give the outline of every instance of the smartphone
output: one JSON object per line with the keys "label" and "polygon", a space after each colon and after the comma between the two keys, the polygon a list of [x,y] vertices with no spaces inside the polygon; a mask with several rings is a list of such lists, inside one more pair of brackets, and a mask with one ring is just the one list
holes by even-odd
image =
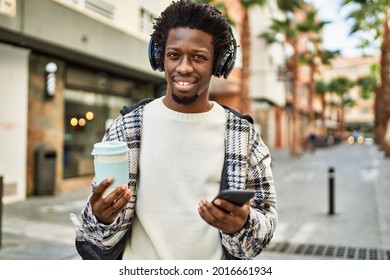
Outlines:
{"label": "smartphone", "polygon": [[214,199],[214,200],[218,198],[225,199],[239,206],[241,206],[248,202],[253,197],[255,193],[254,191],[242,190],[222,190]]}

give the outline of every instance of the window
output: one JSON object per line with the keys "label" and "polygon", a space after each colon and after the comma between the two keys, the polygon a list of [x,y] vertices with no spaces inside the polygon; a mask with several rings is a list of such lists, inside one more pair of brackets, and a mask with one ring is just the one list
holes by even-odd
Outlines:
{"label": "window", "polygon": [[128,97],[120,97],[69,89],[65,89],[64,97],[65,99],[65,113],[64,118],[65,122],[64,164],[64,178],[70,178],[80,176],[91,175],[94,173],[92,151],[94,143],[100,142],[107,128],[119,114],[120,109],[124,106],[130,106],[132,103]]}
{"label": "window", "polygon": [[0,14],[2,14],[11,17],[15,17],[16,15],[17,8],[16,7],[17,5],[16,0],[0,0]]}
{"label": "window", "polygon": [[116,3],[116,0],[59,0],[61,1],[77,7],[82,10],[85,9],[93,12],[111,20],[114,19],[114,15]]}
{"label": "window", "polygon": [[142,33],[150,35],[153,31],[153,24],[155,17],[154,15],[143,8],[141,8],[140,11],[140,30]]}
{"label": "window", "polygon": [[114,18],[115,2],[115,0],[85,0],[85,8],[103,16],[107,18],[112,19]]}

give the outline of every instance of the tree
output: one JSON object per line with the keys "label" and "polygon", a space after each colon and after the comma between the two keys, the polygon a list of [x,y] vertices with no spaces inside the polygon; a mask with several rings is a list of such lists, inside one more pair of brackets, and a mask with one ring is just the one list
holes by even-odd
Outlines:
{"label": "tree", "polygon": [[375,120],[381,118],[377,115],[379,111],[378,106],[378,101],[377,97],[379,89],[378,82],[379,73],[379,69],[377,64],[373,64],[372,66],[371,64],[371,69],[370,73],[366,76],[361,77],[356,81],[356,85],[359,87],[360,91],[360,96],[364,99],[370,99],[374,97],[374,112]]}
{"label": "tree", "polygon": [[240,0],[242,8],[243,14],[239,32],[240,36],[240,41],[242,52],[242,60],[241,83],[241,92],[242,96],[241,101],[241,112],[245,114],[246,113],[251,113],[250,91],[251,57],[251,31],[249,17],[249,10],[254,7],[257,6],[263,7],[266,4],[267,0]]}
{"label": "tree", "polygon": [[316,93],[320,95],[321,97],[322,110],[321,113],[321,133],[320,133],[322,137],[325,137],[327,133],[326,118],[326,93],[329,91],[327,83],[321,80],[317,80],[319,81],[316,81],[315,88]]}
{"label": "tree", "polygon": [[339,96],[340,100],[339,107],[340,111],[339,118],[339,132],[342,139],[344,138],[345,127],[345,123],[344,116],[345,107],[355,105],[355,101],[351,98],[349,94],[349,90],[353,87],[354,87],[355,83],[346,77],[342,76],[340,76],[330,81],[329,86],[329,91],[335,93]]}
{"label": "tree", "polygon": [[353,9],[347,17],[353,20],[354,24],[351,30],[351,34],[363,34],[372,38],[371,40],[363,39],[363,45],[365,43],[381,41],[380,48],[380,72],[375,91],[375,104],[374,108],[375,112],[374,133],[376,142],[384,151],[386,157],[390,157],[390,144],[385,138],[386,133],[390,118],[390,37],[389,14],[390,4],[388,0],[378,0],[374,1],[370,0],[343,0],[343,6],[349,6]]}
{"label": "tree", "polygon": [[356,82],[356,83],[360,88],[360,96],[364,99],[368,99],[373,98],[371,97],[375,95],[375,91],[377,83],[377,78],[373,76],[366,76],[359,78]]}
{"label": "tree", "polygon": [[[240,4],[241,12],[242,16],[239,22],[234,23],[238,28],[240,39],[240,47],[242,55],[242,67],[240,77],[241,105],[239,109],[241,113],[251,113],[250,91],[251,63],[251,30],[249,16],[249,10],[255,7],[264,7],[270,0],[234,0],[229,2],[234,2]],[[304,2],[303,0],[277,0],[278,8],[287,13],[291,13],[295,9],[301,7]],[[201,2],[208,2],[220,7],[224,7],[226,0],[197,0]],[[225,9],[228,18],[230,13],[235,13],[238,11],[231,9]]]}
{"label": "tree", "polygon": [[[281,34],[285,37],[284,41],[292,48],[293,52],[292,56],[287,59],[286,64],[286,69],[291,75],[292,116],[292,139],[291,156],[299,156],[301,153],[301,131],[300,112],[298,102],[298,88],[300,57],[301,55],[298,46],[300,38],[304,34],[315,33],[322,28],[323,23],[317,23],[315,19],[315,12],[302,11],[306,7],[304,1],[279,0],[277,2],[280,9],[285,12],[285,18],[281,20],[273,17],[270,27],[268,31],[258,36],[266,40],[268,44],[276,43]],[[300,16],[297,15],[301,12]]]}
{"label": "tree", "polygon": [[322,42],[322,38],[321,34],[324,26],[330,22],[326,21],[322,21],[318,20],[317,10],[313,8],[307,11],[305,20],[299,24],[299,30],[307,34],[308,43],[307,41],[308,48],[301,54],[301,63],[308,65],[310,70],[310,74],[308,89],[309,89],[308,96],[308,126],[311,131],[314,130],[315,122],[315,116],[313,108],[313,102],[316,90],[316,82],[315,77],[318,72],[318,67],[321,65],[331,65],[331,61],[340,51],[330,51],[323,49]]}

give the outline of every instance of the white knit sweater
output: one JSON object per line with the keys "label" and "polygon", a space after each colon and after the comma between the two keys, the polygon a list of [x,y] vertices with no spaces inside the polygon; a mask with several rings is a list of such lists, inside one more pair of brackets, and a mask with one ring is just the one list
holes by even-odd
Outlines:
{"label": "white knit sweater", "polygon": [[219,231],[206,223],[198,213],[198,207],[200,200],[204,198],[211,201],[219,191],[222,168],[224,159],[226,111],[217,103],[213,103],[213,108],[206,113],[186,114],[170,110],[165,106],[161,98],[145,106],[142,129],[142,139],[140,155],[140,179],[137,188],[136,216],[133,224],[131,237],[126,246],[123,259],[221,259],[223,255]]}

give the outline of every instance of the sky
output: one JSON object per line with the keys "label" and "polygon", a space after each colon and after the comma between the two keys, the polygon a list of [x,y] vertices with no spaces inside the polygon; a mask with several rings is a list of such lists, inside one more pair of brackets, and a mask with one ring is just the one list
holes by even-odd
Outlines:
{"label": "sky", "polygon": [[351,26],[351,22],[346,20],[348,12],[345,7],[341,9],[342,0],[309,0],[306,2],[312,2],[316,6],[318,10],[318,14],[321,20],[328,21],[332,22],[324,26],[323,31],[323,41],[325,49],[330,50],[340,50],[342,55],[346,57],[352,57],[361,56],[362,52],[361,50],[356,48],[356,45],[358,45],[358,40],[354,38],[349,36]]}

